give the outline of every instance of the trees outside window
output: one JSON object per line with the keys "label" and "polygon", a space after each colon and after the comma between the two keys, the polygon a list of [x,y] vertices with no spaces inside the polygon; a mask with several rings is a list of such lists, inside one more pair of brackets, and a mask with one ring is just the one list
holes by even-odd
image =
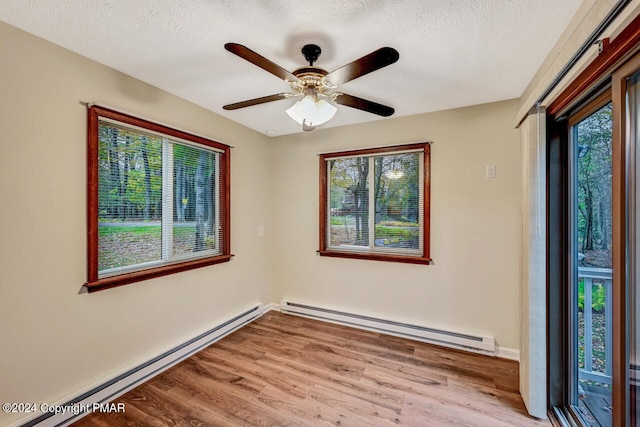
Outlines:
{"label": "trees outside window", "polygon": [[228,185],[229,167],[229,146],[99,107],[91,107],[89,111],[89,177],[88,234],[89,262],[87,287],[92,290],[102,289],[188,269],[230,260],[228,219],[229,209]]}
{"label": "trees outside window", "polygon": [[573,130],[577,145],[577,199],[578,251],[585,256],[582,264],[596,267],[611,268],[612,216],[611,200],[612,196],[612,104],[608,103],[604,106],[575,125]]}
{"label": "trees outside window", "polygon": [[424,143],[392,147],[323,154],[320,160],[320,204],[321,208],[320,255],[419,263],[429,263],[429,145]]}

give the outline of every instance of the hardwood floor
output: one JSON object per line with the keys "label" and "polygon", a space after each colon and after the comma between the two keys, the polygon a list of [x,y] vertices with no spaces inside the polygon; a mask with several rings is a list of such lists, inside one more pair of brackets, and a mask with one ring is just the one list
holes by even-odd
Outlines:
{"label": "hardwood floor", "polygon": [[512,361],[468,353],[272,311],[117,399],[125,405],[125,413],[93,413],[76,422],[75,426],[327,426],[485,426],[489,427],[552,426],[549,422],[528,417],[518,390],[518,364]]}

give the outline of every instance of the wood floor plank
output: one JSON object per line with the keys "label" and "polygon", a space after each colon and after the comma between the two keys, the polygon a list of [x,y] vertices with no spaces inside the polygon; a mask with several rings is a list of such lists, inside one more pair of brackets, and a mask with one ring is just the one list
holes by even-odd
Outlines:
{"label": "wood floor plank", "polygon": [[436,379],[432,378],[426,381],[424,379],[413,376],[408,377],[403,375],[398,375],[398,372],[391,371],[387,369],[373,368],[365,371],[361,382],[366,389],[374,389],[393,390],[398,393],[406,394],[429,395],[446,390],[448,386],[448,380],[446,376],[442,375]]}
{"label": "wood floor plank", "polygon": [[354,379],[359,379],[364,371],[365,365],[364,361],[359,355],[342,352],[333,347],[327,345],[315,343],[311,343],[305,347],[304,353],[297,357],[298,360],[304,360],[311,364],[324,367],[326,369],[337,374]]}
{"label": "wood floor plank", "polygon": [[322,385],[316,384],[311,391],[309,397],[325,407],[330,408],[334,413],[344,414],[341,421],[343,424],[347,418],[355,422],[360,422],[364,425],[368,424],[377,425],[396,424],[402,407],[402,397],[398,396],[399,400],[397,405],[380,405],[373,399],[369,399],[370,394],[368,395],[355,394],[332,387],[326,387]]}
{"label": "wood floor plank", "polygon": [[209,347],[193,357],[201,359],[212,369],[222,369],[240,375],[253,381],[274,387],[284,393],[301,398],[305,397],[312,386],[305,377],[291,374],[279,368],[258,366],[254,361],[243,360],[241,357],[236,358],[233,353],[220,352],[219,349]]}
{"label": "wood floor plank", "polygon": [[515,423],[506,424],[492,417],[491,415],[482,413],[478,414],[471,411],[466,411],[459,407],[446,406],[443,402],[435,400],[426,400],[422,398],[416,398],[412,396],[408,396],[399,418],[400,425],[420,427],[427,426],[457,426],[480,427],[516,427]]}
{"label": "wood floor plank", "polygon": [[325,386],[326,388],[333,389],[336,394],[343,394],[355,397],[367,402],[370,402],[380,407],[384,407],[397,410],[401,404],[402,396],[393,390],[376,387],[370,387],[358,379],[355,380],[335,372],[326,370],[324,367],[298,360],[285,360],[267,356],[256,363],[267,366],[272,365],[279,366],[286,368],[287,372],[295,372],[306,377],[311,384]]}
{"label": "wood floor plank", "polygon": [[[208,379],[201,379],[194,375],[194,372],[187,369],[172,372],[172,377],[177,378],[174,387],[163,395],[162,399],[171,399],[182,417],[181,421],[185,421],[192,425],[206,425],[235,426],[258,425],[270,422],[274,424],[278,422],[271,417],[278,414],[270,414],[263,408],[252,404],[249,398],[237,399],[237,395],[242,394],[239,390],[233,390],[233,385],[224,386],[223,384],[209,384]],[[150,413],[151,417],[157,416],[155,413]],[[255,391],[251,391],[250,395],[255,395]],[[148,387],[153,390],[153,383]],[[175,425],[171,423],[167,425]]]}
{"label": "wood floor plank", "polygon": [[551,422],[528,417],[518,391],[518,364],[512,361],[453,350],[404,339],[272,311],[122,396],[114,402],[125,404],[126,413],[93,413],[73,424],[82,427],[125,426],[217,426],[228,427],[251,426],[367,426],[398,426],[549,427]]}
{"label": "wood floor plank", "polygon": [[308,427],[329,426],[341,425],[346,418],[344,415],[337,414],[333,411],[329,411],[323,408],[321,404],[307,397],[304,399],[298,399],[284,396],[275,389],[268,387],[260,393],[257,399],[271,407],[278,410],[282,417],[283,423],[287,422],[294,426]]}
{"label": "wood floor plank", "polygon": [[[428,385],[433,382],[438,382],[443,375],[447,380],[461,378],[465,381],[484,386],[495,388],[495,378],[490,371],[481,374],[462,368],[454,366],[443,365],[436,363],[431,364],[416,357],[406,357],[400,360],[396,359],[387,359],[376,357],[370,357],[368,361],[368,368],[381,370],[390,372],[394,375],[413,381],[426,383]],[[465,363],[462,359],[460,363]]]}

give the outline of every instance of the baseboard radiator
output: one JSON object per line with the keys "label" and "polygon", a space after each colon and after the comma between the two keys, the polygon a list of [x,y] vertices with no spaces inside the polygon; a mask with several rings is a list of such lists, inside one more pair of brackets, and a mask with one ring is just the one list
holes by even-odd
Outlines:
{"label": "baseboard radiator", "polygon": [[477,336],[441,330],[420,326],[339,311],[282,300],[280,310],[282,312],[364,329],[442,346],[488,355],[495,356],[496,350],[494,338],[486,336]]}
{"label": "baseboard radiator", "polygon": [[11,425],[26,427],[36,426],[43,427],[65,426],[85,415],[98,405],[107,403],[180,362],[259,317],[265,312],[264,306],[259,304],[168,351],[112,379],[90,389],[75,398],[67,399],[50,406],[54,407],[65,408],[63,412],[59,413],[50,412],[30,420],[23,420]]}

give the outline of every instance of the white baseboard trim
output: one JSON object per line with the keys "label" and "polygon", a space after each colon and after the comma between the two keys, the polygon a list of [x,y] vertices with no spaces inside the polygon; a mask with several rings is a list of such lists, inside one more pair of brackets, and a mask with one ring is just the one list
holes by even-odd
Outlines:
{"label": "white baseboard trim", "polygon": [[[119,409],[106,404],[111,401],[189,357],[199,351],[261,316],[270,309],[261,304],[259,304],[251,308],[180,345],[165,352],[156,357],[106,381],[92,387],[87,391],[78,393],[75,397],[62,400],[45,408],[41,407],[36,409],[44,412],[12,423],[7,427],[54,427],[65,426],[94,411],[99,410]],[[56,408],[57,412],[45,412]]]}
{"label": "white baseboard trim", "polygon": [[280,304],[275,303],[271,303],[264,306],[264,312],[271,311],[280,311]]}
{"label": "white baseboard trim", "polygon": [[512,360],[519,362],[520,362],[520,351],[515,349],[497,346],[496,351],[496,357]]}

